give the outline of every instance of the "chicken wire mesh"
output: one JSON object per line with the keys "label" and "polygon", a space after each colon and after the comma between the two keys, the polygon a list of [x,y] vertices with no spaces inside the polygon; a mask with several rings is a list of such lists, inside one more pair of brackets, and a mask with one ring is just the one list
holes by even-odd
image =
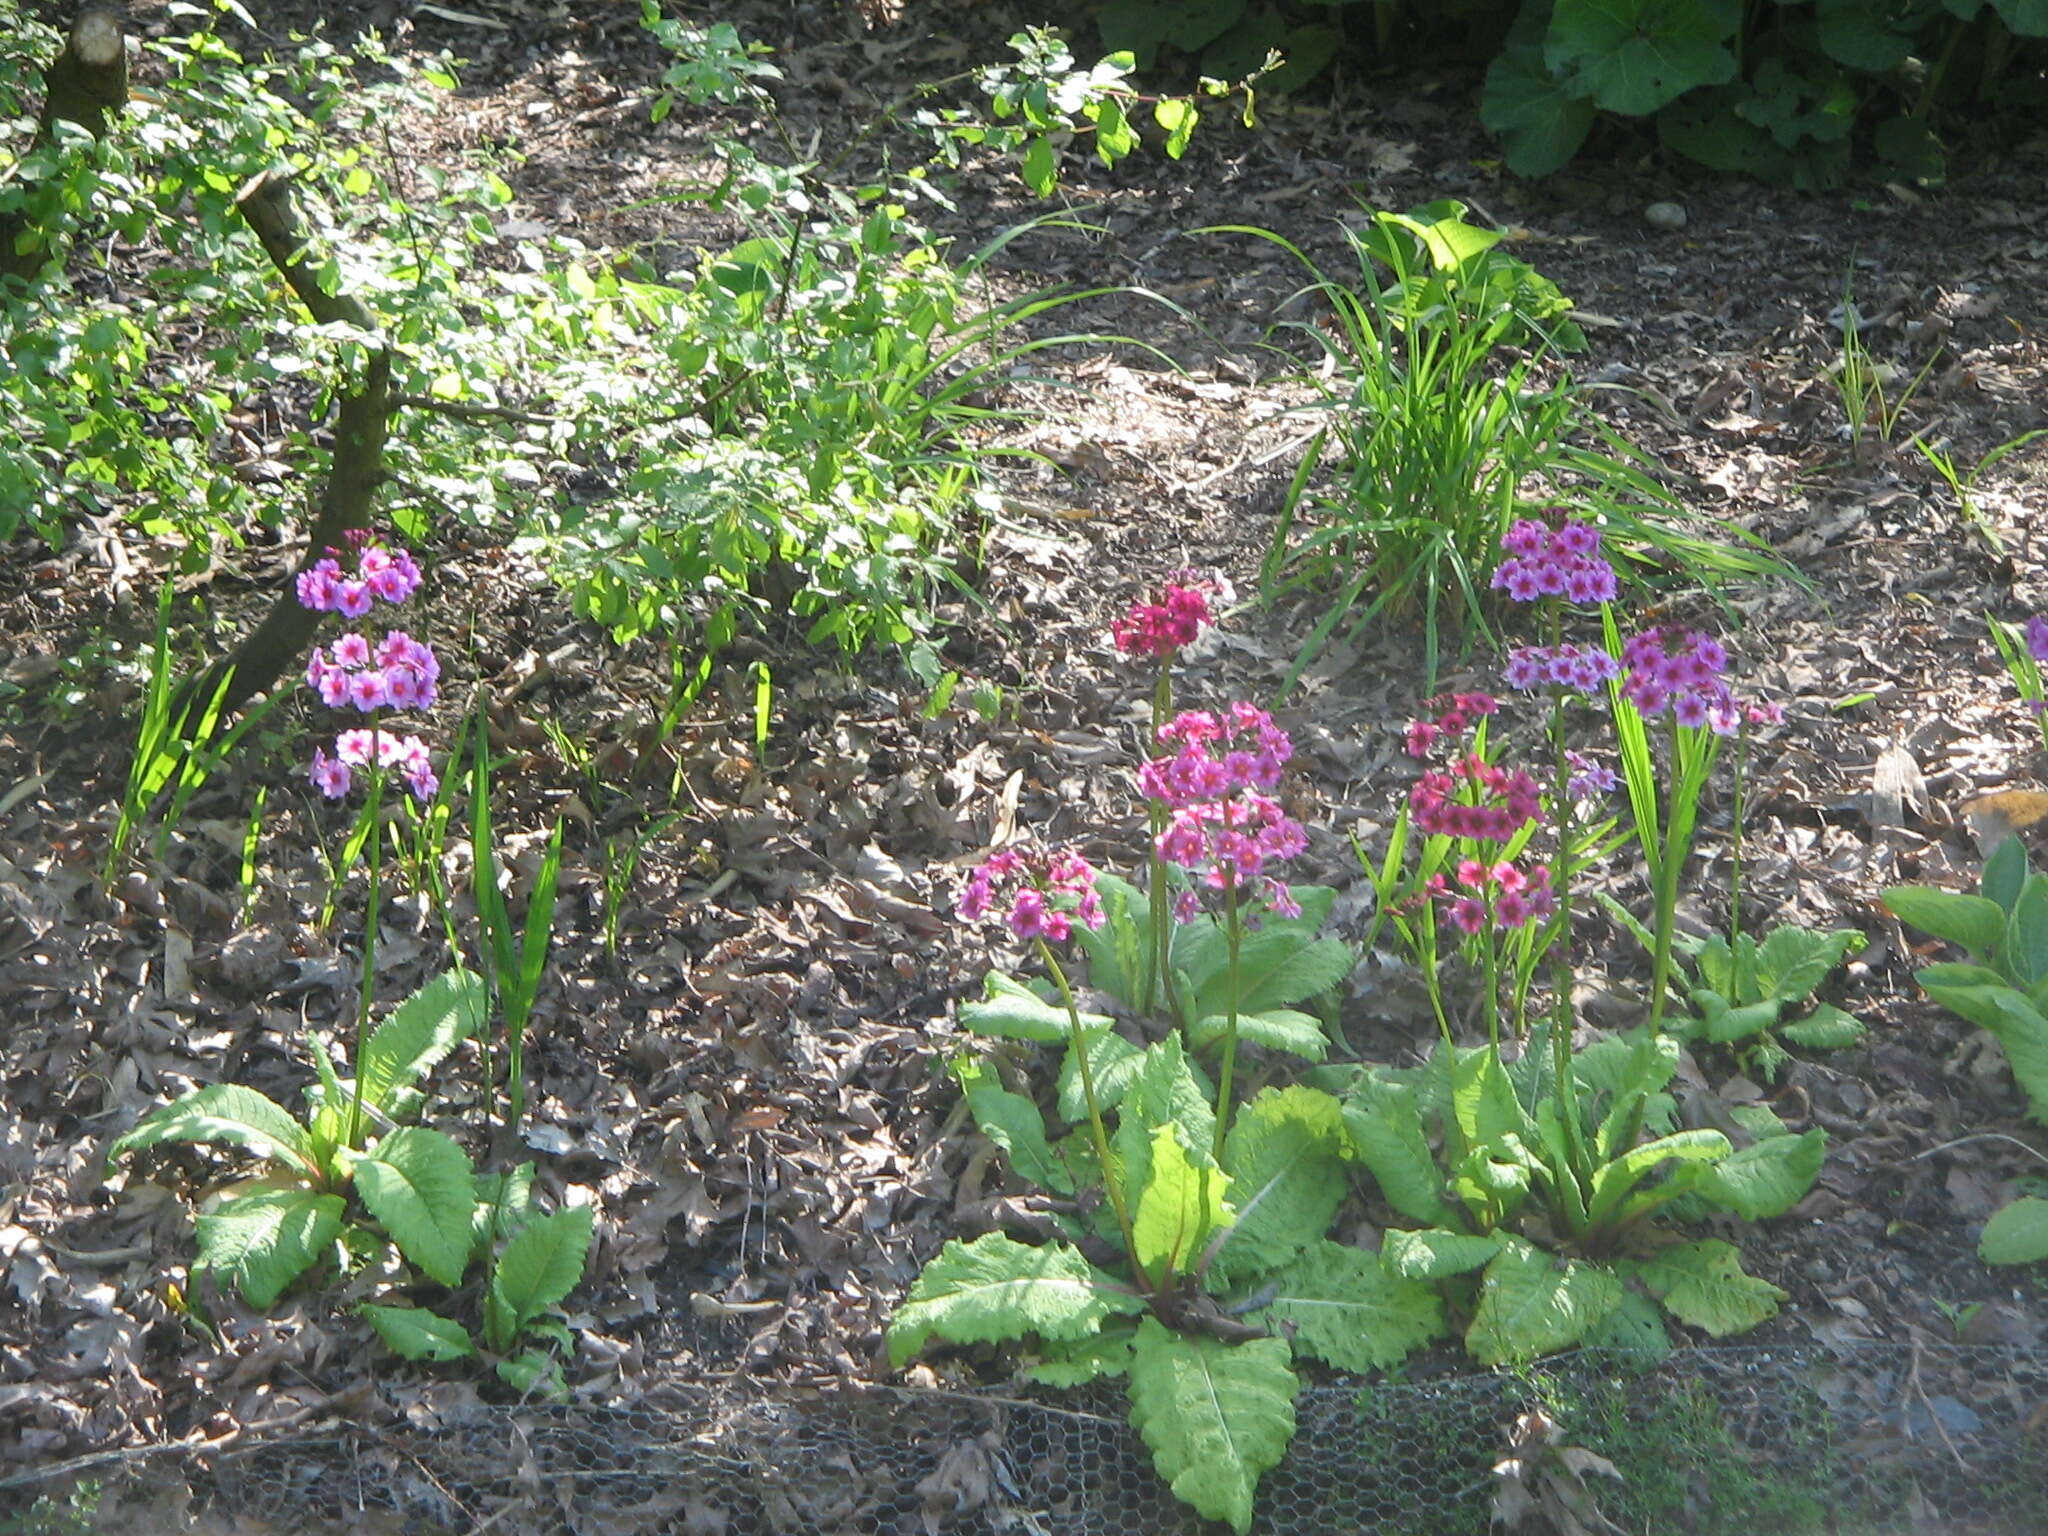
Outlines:
{"label": "chicken wire mesh", "polygon": [[[1252,1530],[1281,1536],[1470,1536],[1510,1512],[1526,1531],[1579,1532],[1949,1533],[1953,1536],[2048,1536],[2048,1355],[2005,1349],[1869,1345],[1850,1352],[1723,1347],[1677,1352],[1658,1362],[1586,1351],[1513,1372],[1312,1387],[1301,1394],[1291,1451],[1262,1481]],[[389,1424],[336,1428],[223,1454],[177,1478],[179,1523],[252,1536],[267,1531],[485,1532],[511,1536],[940,1536],[1190,1536],[1213,1531],[1163,1487],[1113,1388],[1045,1399],[879,1388],[761,1393],[675,1384],[632,1406],[480,1406]],[[159,1466],[150,1498],[104,1483],[31,1530],[172,1530]]]}

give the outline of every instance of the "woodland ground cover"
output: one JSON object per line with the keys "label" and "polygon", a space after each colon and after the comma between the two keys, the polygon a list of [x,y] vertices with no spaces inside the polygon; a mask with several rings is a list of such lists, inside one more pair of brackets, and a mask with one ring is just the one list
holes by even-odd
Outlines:
{"label": "woodland ground cover", "polygon": [[[946,1260],[1059,1239],[1039,1298],[1018,1303],[1042,1341],[1074,1345],[1140,1305],[1130,1392],[1162,1472],[1214,1513],[1246,1519],[1284,1414],[1293,1353],[1351,1367],[1383,1364],[1446,1330],[1483,1360],[1549,1349],[1626,1311],[1718,1332],[1920,1330],[2029,1341],[2039,1328],[2037,1271],[1991,1272],[1972,1255],[1994,1212],[2028,1214],[2026,882],[1987,872],[1958,938],[1985,964],[1950,1004],[1986,1037],[1919,1001],[1910,973],[1932,956],[1876,904],[1906,880],[1975,887],[1978,846],[2033,816],[2026,799],[1966,795],[2021,779],[2032,727],[1998,660],[1986,613],[2017,624],[2033,612],[2038,463],[2023,448],[1996,464],[1967,515],[1900,429],[1975,464],[2031,426],[2039,210],[1988,172],[1978,208],[1991,232],[1982,256],[1943,247],[1910,194],[1773,211],[1813,239],[1781,238],[1720,190],[1643,180],[1516,192],[1431,121],[1430,155],[1389,135],[1410,108],[1378,104],[1367,199],[1448,246],[1384,355],[1526,268],[1579,303],[1592,357],[1530,347],[1532,391],[1615,423],[1658,456],[1667,485],[1566,471],[1528,510],[1567,501],[1697,543],[1607,545],[1642,581],[1616,595],[1615,624],[1721,637],[1787,722],[1747,741],[1741,792],[1701,712],[1666,747],[1603,702],[1627,793],[1546,864],[1613,903],[1531,902],[1529,872],[1395,835],[1414,779],[1409,722],[1473,733],[1475,705],[1504,680],[1485,653],[1442,650],[1429,681],[1423,628],[1327,625],[1342,579],[1283,587],[1274,528],[1325,526],[1373,493],[1315,465],[1307,428],[1329,413],[1332,372],[1262,348],[1301,283],[1290,259],[1237,266],[1192,230],[1240,194],[1161,180],[1159,210],[1099,183],[1109,234],[1042,228],[938,276],[915,225],[927,218],[982,244],[1033,210],[999,159],[914,217],[906,177],[869,170],[832,216],[792,243],[748,217],[823,185],[777,174],[777,148],[833,121],[797,87],[874,42],[789,39],[780,79],[737,36],[699,45],[648,153],[676,57],[595,25],[603,80],[545,48],[503,56],[489,92],[333,96],[339,193],[387,198],[398,268],[348,260],[338,291],[391,307],[411,425],[394,436],[394,537],[417,541],[421,629],[445,661],[438,781],[398,826],[381,906],[383,825],[325,805],[338,765],[381,760],[353,739],[304,779],[328,706],[421,702],[420,667],[325,634],[308,695],[279,705],[99,879],[130,744],[87,723],[134,699],[167,574],[179,648],[240,629],[304,551],[288,538],[327,384],[370,376],[373,327],[343,314],[263,336],[256,383],[200,403],[203,419],[163,432],[209,490],[131,522],[119,458],[142,418],[87,418],[97,448],[49,455],[50,482],[101,475],[101,519],[26,543],[10,599],[26,639],[8,666],[32,772],[10,798],[10,966],[33,1001],[7,1074],[24,1323],[8,1340],[22,1459],[330,1412],[338,1393],[405,1401],[438,1377],[383,1363],[371,1378],[343,1363],[368,1335],[427,1363],[473,1354],[480,1339],[516,1390],[628,1389],[646,1357],[878,1375],[945,1326]],[[987,961],[949,914],[964,868],[1031,832],[1122,870],[1073,1013],[1019,980],[973,1008]],[[1274,702],[1293,762],[1243,765],[1258,805],[1153,780],[1140,767],[1167,699],[1115,644],[1174,632],[1132,605],[1178,571],[1220,572],[1201,644],[1174,643],[1180,702]],[[107,1184],[114,1135],[189,1084],[237,1084],[293,1108],[312,1086],[302,1180],[201,1216],[215,1280],[194,1279],[193,1200],[232,1167],[168,1156]],[[1236,878],[1216,919],[1170,929],[1152,837],[1199,803],[1255,808],[1305,879],[1258,886],[1265,924],[1243,932]],[[1699,1195],[1637,1142],[1699,1171],[1773,1142],[1828,1157],[1782,1198],[1724,1201],[1771,1221],[1609,1261],[1639,1180],[1659,1203]],[[54,307],[52,377],[105,397],[165,366],[122,331],[120,301]],[[706,135],[726,148],[697,188],[760,188],[644,267],[607,255]],[[235,276],[235,315],[281,314],[275,264],[215,187],[204,257]],[[1306,109],[1193,163],[1226,189],[1281,145],[1359,153],[1350,127]],[[1251,194],[1315,208],[1290,238],[1358,264],[1341,175]],[[1252,1366],[1219,1426],[1258,1449],[1222,1458],[1186,1407],[1188,1361]],[[372,1016],[450,964],[490,981],[373,1049]],[[1702,594],[1685,552],[1769,549],[1811,585],[1751,578]],[[1525,625],[1491,593],[1489,563],[1533,555],[1469,539],[1449,605]],[[232,523],[254,498],[287,518],[176,561],[166,518]],[[1857,345],[1887,346],[1896,416],[1847,413]],[[580,80],[594,113],[521,163],[507,146]],[[1638,222],[1650,191],[1692,198],[1713,241],[1677,242]],[[503,1279],[520,1234],[575,1218],[598,1235]],[[1569,747],[1502,720],[1482,742],[1548,777]],[[1226,1207],[1221,1181],[1262,1167],[1312,1175],[1260,1207]],[[1820,992],[1866,1033],[1801,1038],[1779,1016]],[[1519,1335],[1502,1319],[1516,1295],[1559,1297],[1572,1329]],[[1576,1005],[1590,1067],[1549,1070],[1553,1004]],[[450,157],[438,214],[378,179]],[[1746,248],[1784,283],[1768,309],[1716,269]],[[647,195],[624,212],[567,176],[573,152]],[[1120,1368],[1110,1351],[1053,1350],[1033,1367],[1049,1382]],[[1400,1323],[1400,1339],[1303,1321],[1332,1301]],[[1663,1032],[1631,1039],[1674,963],[1689,982]],[[1441,995],[1416,981],[1470,931],[1468,979]],[[239,1137],[291,1155],[299,1135],[243,1105]],[[1060,333],[1141,334],[1161,352],[1052,343]],[[1019,937],[1066,937],[1059,904],[1026,906]],[[1851,260],[1870,314],[1828,325]],[[1627,654],[1587,609],[1575,656]],[[340,1241],[351,1274],[284,1291]],[[1080,279],[1071,309],[1033,297],[1060,265]],[[531,1106],[502,1106],[530,1032]],[[1570,939],[1578,969],[1551,970],[1538,938]],[[763,101],[782,92],[753,149],[733,149]],[[1276,980],[1263,997],[1242,974],[1248,942]],[[987,1060],[959,1030],[1027,1041]],[[1505,536],[1518,484],[1478,511]],[[1584,1126],[1561,1108],[1574,1087],[1600,1097]]]}

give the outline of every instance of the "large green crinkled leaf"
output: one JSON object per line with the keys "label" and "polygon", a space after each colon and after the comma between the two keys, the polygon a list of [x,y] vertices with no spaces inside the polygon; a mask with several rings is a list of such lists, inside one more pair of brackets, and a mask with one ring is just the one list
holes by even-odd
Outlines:
{"label": "large green crinkled leaf", "polygon": [[[960,1004],[959,1017],[962,1026],[979,1034],[1049,1043],[1071,1038],[1071,1024],[1064,1007],[1041,999],[1021,982],[993,970],[987,975],[985,1000]],[[1084,1030],[1106,1028],[1113,1022],[1106,1016],[1084,1012],[1079,1016]]]}
{"label": "large green crinkled leaf", "polygon": [[1989,1027],[1999,1040],[2015,1079],[2029,1101],[2029,1115],[2039,1123],[2048,1123],[2048,1019],[2022,996],[2008,989],[1992,993],[1991,1001],[1997,1022]]}
{"label": "large green crinkled leaf", "polygon": [[492,1272],[485,1300],[486,1327],[493,1345],[501,1351],[509,1349],[521,1331],[540,1314],[564,1299],[581,1279],[593,1232],[593,1212],[589,1206],[570,1206],[528,1223],[507,1243]]}
{"label": "large green crinkled leaf", "polygon": [[252,1308],[264,1309],[340,1235],[345,1201],[339,1196],[296,1186],[264,1189],[228,1199],[196,1218],[199,1265],[229,1277]]}
{"label": "large green crinkled leaf", "polygon": [[1992,1216],[1980,1237],[1979,1254],[1986,1263],[2001,1265],[2025,1264],[2048,1259],[2048,1199],[2028,1195],[2016,1200]]}
{"label": "large green crinkled leaf", "polygon": [[1116,1291],[1073,1247],[1058,1243],[1032,1247],[995,1232],[965,1244],[950,1240],[918,1278],[888,1328],[891,1364],[901,1367],[935,1335],[954,1343],[1001,1342],[1034,1334],[1050,1342],[1076,1341],[1094,1334],[1107,1316],[1143,1310],[1139,1298]]}
{"label": "large green crinkled leaf", "polygon": [[1482,124],[1501,138],[1506,165],[1517,174],[1534,178],[1547,176],[1568,163],[1587,138],[1598,110],[1589,94],[1569,87],[1546,66],[1540,48],[1512,46],[1497,55],[1487,70],[1480,108]]}
{"label": "large green crinkled leaf", "polygon": [[476,1177],[476,1206],[472,1216],[471,1237],[473,1254],[481,1258],[495,1243],[510,1238],[533,1216],[532,1188],[536,1169],[534,1162],[526,1161],[511,1169],[483,1174]]}
{"label": "large green crinkled leaf", "polygon": [[1072,1388],[1103,1377],[1121,1377],[1128,1373],[1132,1352],[1132,1334],[1129,1330],[1106,1331],[1075,1343],[1046,1345],[1043,1359],[1022,1367],[1015,1373],[1018,1380],[1059,1388]]}
{"label": "large green crinkled leaf", "polygon": [[450,1287],[459,1284],[470,1257],[476,1196],[472,1164],[460,1145],[443,1133],[419,1127],[403,1127],[384,1137],[371,1152],[354,1162],[353,1177],[356,1191],[408,1260],[431,1278]]}
{"label": "large green crinkled leaf", "polygon": [[1840,1050],[1855,1045],[1865,1033],[1865,1027],[1860,1020],[1832,1004],[1820,1004],[1805,1018],[1780,1027],[1779,1037],[1792,1044],[1815,1050]]}
{"label": "large green crinkled leaf", "polygon": [[1046,1189],[1065,1194],[1073,1192],[1074,1186],[1070,1172],[1048,1144],[1042,1115],[1032,1099],[1005,1090],[992,1081],[977,1082],[966,1089],[965,1097],[980,1131],[1003,1150],[1018,1176]]}
{"label": "large green crinkled leaf", "polygon": [[1479,1148],[1495,1147],[1512,1137],[1529,1146],[1538,1142],[1537,1128],[1522,1107],[1498,1054],[1490,1048],[1477,1048],[1461,1054],[1452,1069],[1452,1110],[1467,1147]]}
{"label": "large green crinkled leaf", "polygon": [[[1238,1035],[1241,1042],[1284,1051],[1311,1061],[1321,1061],[1327,1053],[1328,1042],[1320,1021],[1313,1016],[1291,1009],[1275,1008],[1259,1013],[1243,1013],[1238,1020]],[[1212,1014],[1198,1020],[1189,1031],[1190,1042],[1199,1050],[1222,1041],[1228,1033],[1229,1021],[1227,1014]]]}
{"label": "large green crinkled leaf", "polygon": [[1274,1338],[1231,1344],[1212,1338],[1175,1334],[1148,1315],[1139,1324],[1130,1371],[1131,1420],[1152,1452],[1156,1468],[1177,1496],[1208,1518],[1229,1522],[1242,1536],[1250,1527],[1254,1495],[1260,1477],[1283,1457],[1295,1428],[1294,1398],[1298,1384],[1290,1365],[1288,1345]]}
{"label": "large green crinkled leaf", "polygon": [[2048,37],[2048,0],[1992,0],[1993,7],[2008,27],[2016,34],[2035,37]]}
{"label": "large green crinkled leaf", "polygon": [[1783,1215],[1805,1195],[1818,1175],[1825,1156],[1826,1133],[1817,1127],[1797,1136],[1788,1135],[1765,1138],[1736,1151],[1705,1171],[1694,1186],[1699,1195],[1751,1221]]}
{"label": "large green crinkled leaf", "polygon": [[442,1362],[475,1356],[475,1348],[462,1324],[419,1307],[365,1304],[358,1308],[388,1348],[406,1360]]}
{"label": "large green crinkled leaf", "polygon": [[1693,1163],[1718,1162],[1731,1156],[1731,1144],[1724,1133],[1703,1128],[1677,1132],[1636,1146],[1598,1168],[1593,1175],[1589,1214],[1595,1222],[1617,1209],[1624,1198],[1656,1168],[1670,1160]]}
{"label": "large green crinkled leaf", "polygon": [[1387,1272],[1377,1255],[1322,1239],[1274,1278],[1278,1288],[1260,1317],[1270,1325],[1291,1324],[1293,1345],[1340,1369],[1359,1372],[1388,1368],[1446,1331],[1442,1301],[1431,1286]]}
{"label": "large green crinkled leaf", "polygon": [[1214,1137],[1213,1093],[1182,1048],[1178,1034],[1170,1034],[1146,1049],[1132,1076],[1120,1109],[1114,1150],[1120,1162],[1127,1198],[1134,1203],[1148,1185],[1153,1129],[1168,1122],[1178,1125],[1183,1135],[1183,1146],[1194,1163],[1207,1164]]}
{"label": "large green crinkled leaf", "polygon": [[1266,1089],[1240,1110],[1226,1141],[1224,1164],[1232,1177],[1237,1219],[1210,1269],[1208,1280],[1212,1290],[1281,1267],[1325,1233],[1348,1188],[1342,1164],[1346,1143],[1340,1102],[1327,1093],[1297,1084],[1283,1089]]}
{"label": "large green crinkled leaf", "polygon": [[2048,880],[2029,879],[2023,888],[2009,916],[1999,955],[1999,966],[2023,987],[2030,987],[2048,974]]}
{"label": "large green crinkled leaf", "polygon": [[1230,1176],[1212,1167],[1198,1168],[1190,1162],[1177,1126],[1166,1122],[1153,1128],[1148,1175],[1132,1216],[1133,1257],[1146,1276],[1155,1281],[1186,1273],[1212,1234],[1230,1224],[1236,1215],[1225,1197],[1232,1183]]}
{"label": "large green crinkled leaf", "polygon": [[1929,887],[1906,886],[1890,888],[1881,893],[1882,904],[1904,923],[1942,939],[1959,944],[1978,960],[1995,954],[2005,935],[2007,912],[1994,901],[1980,896],[1944,891]]}
{"label": "large green crinkled leaf", "polygon": [[365,1048],[362,1073],[364,1102],[381,1109],[388,1108],[396,1092],[412,1088],[426,1073],[476,1030],[483,1020],[486,997],[484,982],[475,973],[459,969],[433,979],[402,1002],[372,1033]]}
{"label": "large green crinkled leaf", "polygon": [[1729,1243],[1709,1238],[1664,1249],[1641,1265],[1639,1272],[1645,1284],[1677,1319],[1719,1338],[1748,1331],[1775,1315],[1787,1292],[1742,1270],[1739,1251]]}
{"label": "large green crinkled leaf", "polygon": [[1523,1362],[1576,1343],[1618,1306],[1624,1289],[1614,1275],[1582,1262],[1560,1260],[1522,1240],[1509,1238],[1484,1272],[1477,1309],[1466,1335],[1468,1350],[1484,1365]]}
{"label": "large green crinkled leaf", "polygon": [[1619,1304],[1585,1336],[1584,1343],[1589,1348],[1626,1353],[1632,1357],[1631,1364],[1639,1367],[1658,1363],[1673,1353],[1670,1336],[1654,1300],[1624,1286]]}
{"label": "large green crinkled leaf", "polygon": [[[1267,928],[1246,937],[1241,945],[1239,963],[1239,1013],[1256,1013],[1290,1005],[1323,992],[1343,981],[1356,964],[1356,955],[1346,943],[1334,938],[1306,940],[1296,930]],[[1222,974],[1201,988],[1197,1010],[1204,1015],[1226,1013],[1230,999],[1227,964]]]}
{"label": "large green crinkled leaf", "polygon": [[1389,1231],[1384,1238],[1381,1254],[1381,1263],[1393,1276],[1416,1281],[1436,1281],[1481,1268],[1499,1252],[1505,1239],[1497,1233],[1475,1235],[1434,1228],[1430,1229]]}
{"label": "large green crinkled leaf", "polygon": [[1433,1156],[1411,1090],[1384,1084],[1372,1084],[1353,1097],[1344,1110],[1344,1123],[1359,1160],[1369,1169],[1388,1203],[1405,1216],[1437,1227],[1456,1219],[1443,1197],[1444,1179]]}
{"label": "large green crinkled leaf", "polygon": [[1594,96],[1598,107],[1626,115],[1649,115],[1695,86],[1725,84],[1736,75],[1735,58],[1726,45],[1741,23],[1740,0],[1557,0],[1545,41],[1544,60],[1553,71],[1569,72],[1575,85]]}
{"label": "large green crinkled leaf", "polygon": [[303,1172],[317,1176],[318,1170],[305,1130],[281,1107],[257,1091],[235,1084],[217,1084],[199,1089],[151,1113],[108,1148],[109,1163],[129,1152],[169,1142],[229,1144],[239,1146],[259,1156],[293,1163]]}
{"label": "large green crinkled leaf", "polygon": [[1103,906],[1104,924],[1095,930],[1079,924],[1072,932],[1078,945],[1088,957],[1090,985],[1140,1012],[1150,1007],[1150,1000],[1136,996],[1138,982],[1145,969],[1146,948],[1150,943],[1150,905],[1145,893],[1110,872],[1099,872],[1094,886]]}
{"label": "large green crinkled leaf", "polygon": [[1852,949],[1864,943],[1864,935],[1858,930],[1817,931],[1786,925],[1773,930],[1756,950],[1756,985],[1762,996],[1801,1001],[1815,992]]}
{"label": "large green crinkled leaf", "polygon": [[[1105,1115],[1118,1105],[1144,1057],[1144,1050],[1110,1028],[1086,1030],[1083,1038],[1094,1079],[1099,1108]],[[1087,1117],[1087,1104],[1075,1048],[1071,1042],[1064,1054],[1057,1085],[1059,1115],[1071,1123],[1079,1123]]]}

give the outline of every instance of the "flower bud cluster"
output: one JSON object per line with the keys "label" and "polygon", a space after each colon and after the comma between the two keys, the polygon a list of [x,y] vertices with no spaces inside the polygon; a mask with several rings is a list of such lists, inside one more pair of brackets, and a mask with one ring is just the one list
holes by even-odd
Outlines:
{"label": "flower bud cluster", "polygon": [[1411,758],[1425,759],[1443,740],[1460,738],[1479,719],[1493,715],[1499,707],[1496,697],[1483,693],[1455,693],[1428,701],[1425,706],[1436,709],[1434,720],[1411,720],[1405,732],[1404,749]]}

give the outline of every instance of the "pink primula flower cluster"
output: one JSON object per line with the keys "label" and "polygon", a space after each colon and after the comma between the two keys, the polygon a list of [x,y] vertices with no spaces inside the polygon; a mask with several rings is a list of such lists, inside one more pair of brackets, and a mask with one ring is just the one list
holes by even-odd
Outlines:
{"label": "pink primula flower cluster", "polygon": [[[317,748],[308,769],[311,781],[326,797],[339,799],[351,792],[355,770],[398,771],[415,797],[424,803],[438,793],[439,781],[421,737],[386,732],[374,719],[385,709],[427,709],[436,699],[440,667],[432,649],[403,630],[391,629],[373,644],[367,635],[351,630],[323,649],[316,646],[307,666],[307,682],[328,707],[353,709],[374,717],[370,727],[344,730],[337,737],[333,754]],[[361,619],[377,602],[400,606],[417,591],[422,577],[410,552],[385,548],[363,531],[351,530],[345,552],[331,549],[297,578],[300,604],[311,610]]]}
{"label": "pink primula flower cluster", "polygon": [[1444,740],[1460,737],[1479,720],[1498,712],[1498,700],[1492,695],[1481,693],[1456,693],[1426,702],[1437,711],[1433,720],[1412,720],[1406,729],[1404,740],[1405,751],[1411,758],[1424,759]]}
{"label": "pink primula flower cluster", "polygon": [[[1005,850],[995,853],[971,874],[956,910],[962,921],[979,921],[994,908],[999,890],[1016,887],[1004,919],[1017,939],[1059,942],[1069,937],[1074,918],[1092,930],[1101,927],[1104,917],[1099,894],[1094,890],[1095,871],[1088,861],[1071,852],[1049,853]],[[1071,897],[1071,910],[1054,905],[1050,897]]]}
{"label": "pink primula flower cluster", "polygon": [[1428,895],[1445,900],[1447,917],[1453,926],[1470,936],[1490,925],[1501,930],[1517,929],[1530,922],[1547,920],[1559,910],[1547,865],[1538,864],[1526,869],[1507,859],[1488,863],[1475,858],[1460,861],[1453,879],[1438,872],[1424,886]]}
{"label": "pink primula flower cluster", "polygon": [[1556,596],[1575,603],[1594,604],[1612,601],[1618,589],[1613,568],[1600,553],[1601,531],[1589,521],[1568,520],[1555,530],[1535,518],[1513,522],[1501,544],[1509,558],[1498,566],[1490,584],[1516,601],[1529,602]]}
{"label": "pink primula flower cluster", "polygon": [[[1266,874],[1269,862],[1296,856],[1306,849],[1306,832],[1274,797],[1292,753],[1291,741],[1266,712],[1240,701],[1221,714],[1199,711],[1184,712],[1160,727],[1160,741],[1177,748],[1172,755],[1147,762],[1138,773],[1141,791],[1168,808],[1169,818],[1155,845],[1161,859],[1200,875],[1211,888],[1246,892],[1258,886],[1269,909],[1289,918],[1301,912],[1284,883]],[[1180,921],[1191,921],[1198,907],[1193,891],[1178,897],[1174,913]]]}
{"label": "pink primula flower cluster", "polygon": [[1192,643],[1213,620],[1210,598],[1221,594],[1220,583],[1183,571],[1167,581],[1156,601],[1135,603],[1127,615],[1112,625],[1112,637],[1118,649],[1128,655],[1164,658]]}
{"label": "pink primula flower cluster", "polygon": [[1427,834],[1505,843],[1541,814],[1541,795],[1535,780],[1523,769],[1508,770],[1488,763],[1476,753],[1467,754],[1446,768],[1426,771],[1410,792],[1410,810],[1414,825]]}

